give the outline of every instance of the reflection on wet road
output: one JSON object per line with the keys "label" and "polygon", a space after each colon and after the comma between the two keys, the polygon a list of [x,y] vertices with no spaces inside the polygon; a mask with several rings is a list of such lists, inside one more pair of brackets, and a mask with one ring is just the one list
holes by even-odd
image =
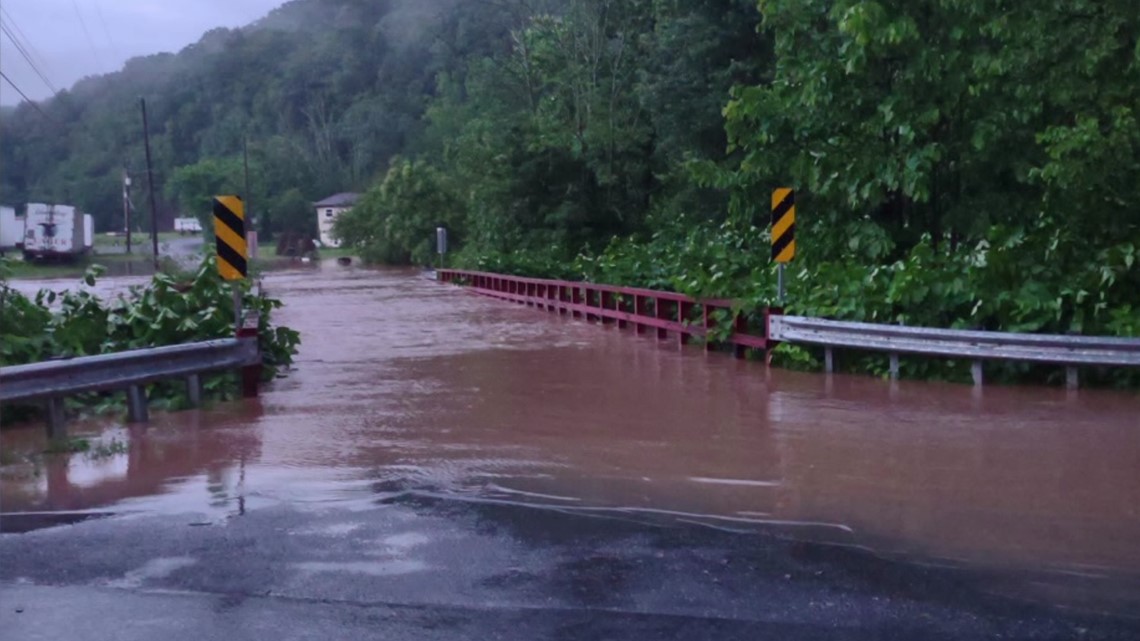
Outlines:
{"label": "reflection on wet road", "polygon": [[[416,273],[356,270],[327,265],[320,271],[275,273],[265,278],[266,289],[286,302],[279,321],[303,332],[296,372],[274,383],[258,401],[159,416],[147,429],[94,420],[76,427],[128,443],[128,453],[104,459],[52,460],[39,470],[9,465],[0,498],[5,512],[92,511],[155,514],[199,514],[203,524],[282,505],[301,510],[366,510],[382,500],[461,500],[486,505],[523,504],[554,511],[668,525],[693,524],[731,531],[762,532],[785,540],[835,544],[907,563],[955,568],[979,581],[985,590],[1031,601],[1120,613],[1140,612],[1140,401],[1133,393],[989,387],[980,394],[966,386],[904,382],[894,385],[867,377],[825,376],[776,370],[714,354],[480,297],[418,278]],[[31,427],[2,433],[5,451],[41,448],[43,428]],[[335,561],[309,561],[308,571],[336,570]],[[379,564],[367,573],[403,572],[403,566]]]}

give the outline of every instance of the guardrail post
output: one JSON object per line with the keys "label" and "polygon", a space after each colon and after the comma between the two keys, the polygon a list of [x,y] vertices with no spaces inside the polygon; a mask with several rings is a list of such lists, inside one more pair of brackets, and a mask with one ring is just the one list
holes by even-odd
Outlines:
{"label": "guardrail post", "polygon": [[57,440],[66,438],[67,434],[64,401],[64,397],[51,397],[46,400],[46,411],[47,435],[49,440]]}
{"label": "guardrail post", "polygon": [[[262,366],[259,359],[258,364],[243,366],[240,371],[242,398],[254,398],[258,396],[260,382],[262,371]],[[256,342],[258,338],[259,316],[255,314],[249,314],[244,318],[242,326],[237,333],[238,340],[251,340]]]}
{"label": "guardrail post", "polygon": [[1079,388],[1079,372],[1077,366],[1066,366],[1066,388],[1070,390],[1075,390]]}
{"label": "guardrail post", "polygon": [[147,399],[144,385],[134,385],[127,388],[128,423],[145,423],[149,421]]}
{"label": "guardrail post", "polygon": [[827,346],[824,353],[825,359],[825,372],[829,374],[833,373],[835,368],[833,348],[829,346]]}
{"label": "guardrail post", "polygon": [[899,378],[899,356],[896,352],[889,355],[889,364],[890,380],[896,380]]}
{"label": "guardrail post", "polygon": [[983,370],[982,361],[976,360],[971,363],[971,375],[975,386],[979,387],[983,385]]}
{"label": "guardrail post", "polygon": [[191,408],[197,408],[201,406],[201,395],[202,391],[201,378],[199,374],[191,374],[186,377],[187,394],[188,404]]}

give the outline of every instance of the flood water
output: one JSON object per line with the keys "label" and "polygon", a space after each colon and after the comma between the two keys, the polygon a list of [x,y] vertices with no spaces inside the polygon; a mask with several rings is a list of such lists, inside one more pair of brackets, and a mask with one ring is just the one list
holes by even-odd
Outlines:
{"label": "flood water", "polygon": [[[1002,594],[1069,607],[1123,613],[1140,612],[1140,397],[1132,393],[990,386],[980,393],[967,386],[788,372],[621,330],[486,298],[420,278],[416,272],[359,270],[326,262],[317,270],[275,272],[265,277],[264,288],[287,303],[277,318],[304,336],[295,371],[268,387],[259,400],[221,404],[205,410],[153,415],[151,426],[126,428],[112,418],[78,421],[71,431],[126,450],[106,456],[77,455],[3,467],[3,512],[61,511],[199,513],[211,520],[281,502],[299,508],[369,510],[379,496],[412,492],[478,501],[510,502],[613,518],[702,525],[868,549],[885,557],[955,568]],[[4,453],[42,450],[43,426],[10,426],[0,434]]]}

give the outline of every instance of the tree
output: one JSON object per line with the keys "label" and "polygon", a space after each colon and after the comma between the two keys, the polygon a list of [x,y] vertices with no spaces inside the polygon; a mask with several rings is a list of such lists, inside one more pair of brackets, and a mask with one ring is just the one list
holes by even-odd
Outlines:
{"label": "tree", "polygon": [[444,176],[426,162],[397,159],[381,183],[368,190],[354,207],[336,220],[335,232],[347,245],[359,248],[365,258],[373,261],[400,264],[431,264],[434,254],[435,229],[441,226],[447,228],[452,249],[461,249],[464,235],[464,213],[462,204],[454,195]]}
{"label": "tree", "polygon": [[240,158],[207,158],[197,163],[177,168],[166,184],[165,192],[168,199],[176,203],[183,216],[196,216],[205,222],[211,215],[213,198],[218,195],[243,193],[243,166]]}
{"label": "tree", "polygon": [[315,211],[310,200],[306,198],[300,189],[294,188],[286,191],[270,203],[266,217],[268,221],[266,230],[271,234],[280,233],[293,233],[309,238],[315,238],[317,234],[317,225]]}
{"label": "tree", "polygon": [[[763,0],[764,27],[775,38],[778,63],[772,82],[739,88],[725,110],[731,147],[744,151],[739,173],[730,181],[741,187],[742,200],[762,204],[765,186],[794,183],[808,192],[815,210],[830,212],[830,224],[869,220],[888,229],[903,250],[927,237],[935,245],[979,238],[995,223],[1027,225],[1053,205],[1076,206],[1076,200],[1060,192],[1078,175],[1098,202],[1097,212],[1136,202],[1137,141],[1134,110],[1140,99],[1136,81],[1138,64],[1134,48],[1140,20],[1127,2],[1016,0],[1002,8],[957,0],[806,0]],[[1094,212],[1079,223],[1091,232],[1120,226],[1119,215],[1110,221]],[[1139,208],[1132,207],[1125,227],[1135,230]]]}

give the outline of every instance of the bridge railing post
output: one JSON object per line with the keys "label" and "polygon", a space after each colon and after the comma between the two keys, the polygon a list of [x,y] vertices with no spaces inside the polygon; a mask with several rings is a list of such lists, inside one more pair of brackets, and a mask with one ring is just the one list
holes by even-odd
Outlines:
{"label": "bridge railing post", "polygon": [[702,322],[704,333],[704,346],[706,352],[711,352],[713,349],[713,345],[711,337],[712,324],[714,320],[710,315],[711,307],[707,302],[702,304]]}
{"label": "bridge railing post", "polygon": [[[733,321],[733,328],[734,334],[747,334],[747,316],[742,311],[735,314]],[[737,359],[744,359],[747,355],[747,347],[743,345],[734,343],[734,352]]]}
{"label": "bridge railing post", "polygon": [[[660,297],[656,297],[654,300],[654,316],[661,321],[668,320],[668,315],[667,310],[668,302]],[[658,339],[661,340],[666,339],[668,335],[668,331],[662,327],[658,327],[656,334]]]}
{"label": "bridge railing post", "polygon": [[[763,326],[765,349],[765,362],[767,366],[771,366],[774,349],[779,343],[773,340],[770,328],[770,323],[772,316],[782,316],[784,312],[784,307],[767,307],[764,311]],[[832,356],[827,356],[828,359],[832,359]],[[834,365],[834,360],[829,361]]]}
{"label": "bridge railing post", "polygon": [[647,315],[647,306],[645,297],[635,293],[634,298],[635,327],[637,334],[644,334],[646,330],[646,326],[641,322]]}
{"label": "bridge railing post", "polygon": [[690,340],[690,333],[689,328],[685,325],[692,313],[694,303],[690,302],[679,302],[678,305],[677,321],[681,326],[678,336],[678,345],[686,345]]}

